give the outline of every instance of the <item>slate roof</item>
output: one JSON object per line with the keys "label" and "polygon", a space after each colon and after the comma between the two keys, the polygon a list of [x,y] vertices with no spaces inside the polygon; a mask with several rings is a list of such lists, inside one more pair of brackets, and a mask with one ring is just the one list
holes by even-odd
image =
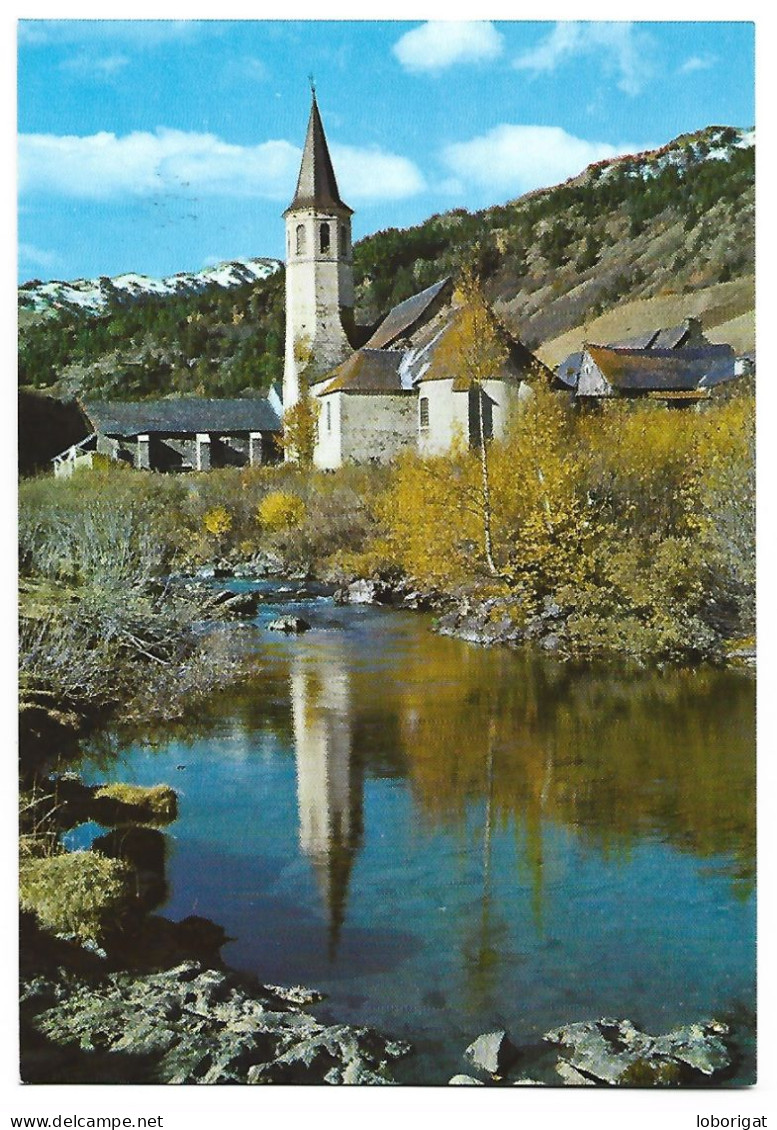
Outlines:
{"label": "slate roof", "polygon": [[351,215],[352,211],[341,199],[314,91],[298,181],[294,198],[289,206],[284,212],[284,216],[294,210],[310,207],[343,212]]}
{"label": "slate roof", "polygon": [[451,288],[451,280],[447,277],[429,287],[399,304],[390,311],[367,342],[366,349],[384,349],[402,336],[406,336],[427,313],[432,303],[447,287]]}
{"label": "slate roof", "polygon": [[588,345],[587,352],[610,385],[616,390],[625,392],[684,391],[708,387],[734,378],[734,350],[728,345],[709,346],[696,349],[627,349]]}
{"label": "slate roof", "polygon": [[281,428],[279,416],[265,398],[224,399],[182,398],[165,400],[132,402],[88,402],[83,405],[83,409],[95,431],[108,435],[129,437],[141,434],[161,433],[172,434],[217,433],[229,434],[254,431],[265,432],[279,432]]}
{"label": "slate roof", "polygon": [[394,392],[403,391],[399,370],[404,354],[399,351],[383,350],[366,347],[358,351],[336,368],[320,394],[324,395],[335,391],[384,392]]}
{"label": "slate roof", "polygon": [[[447,325],[437,333],[425,351],[418,350],[418,358],[411,365],[414,381],[453,379],[453,391],[466,391],[469,387],[469,380],[448,358],[440,356],[439,347],[453,327],[460,311],[454,311]],[[489,313],[495,328],[507,350],[507,358],[491,379],[518,383],[524,379],[541,373],[550,378],[551,372],[523,343],[510,335],[489,307]]]}
{"label": "slate roof", "polygon": [[609,343],[611,347],[619,347],[639,349],[676,349],[684,347],[690,338],[692,343],[689,348],[698,348],[712,344],[702,335],[700,322],[693,318],[688,318],[681,325],[665,328],[653,328],[633,337]]}
{"label": "slate roof", "polygon": [[576,388],[583,356],[583,352],[576,352],[571,354],[562,362],[557,367],[555,371],[555,378],[564,386],[572,389]]}

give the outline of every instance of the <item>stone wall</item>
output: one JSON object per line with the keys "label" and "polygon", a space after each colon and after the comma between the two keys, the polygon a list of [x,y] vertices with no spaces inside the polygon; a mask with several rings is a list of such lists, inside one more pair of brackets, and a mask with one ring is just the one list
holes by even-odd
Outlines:
{"label": "stone wall", "polygon": [[[302,209],[287,215],[286,300],[286,336],[284,382],[284,408],[290,408],[298,400],[300,373],[303,367],[296,353],[306,346],[310,348],[311,362],[305,371],[308,380],[327,372],[346,358],[353,351],[342,324],[351,320],[354,301],[353,274],[351,251],[350,219],[333,211],[325,213],[311,209]],[[323,223],[329,226],[330,242],[327,251],[321,251],[320,234]],[[298,228],[304,233],[304,239],[298,244]]]}
{"label": "stone wall", "polygon": [[314,461],[316,466],[322,469],[334,469],[348,462],[361,463],[377,462],[386,464],[402,450],[416,445],[417,425],[417,395],[411,391],[398,390],[391,393],[379,393],[335,392],[321,398]]}

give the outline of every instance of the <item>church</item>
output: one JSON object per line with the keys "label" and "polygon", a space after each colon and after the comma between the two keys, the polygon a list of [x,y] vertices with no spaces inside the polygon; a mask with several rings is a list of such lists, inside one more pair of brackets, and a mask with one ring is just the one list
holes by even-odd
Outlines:
{"label": "church", "polygon": [[286,333],[283,390],[284,415],[308,394],[315,406],[316,433],[313,460],[320,469],[335,469],[346,463],[388,462],[406,448],[427,455],[443,454],[458,440],[477,446],[482,432],[486,439],[503,437],[510,412],[528,393],[525,377],[540,370],[550,379],[552,373],[520,342],[511,337],[494,315],[494,325],[504,340],[505,358],[500,370],[476,389],[446,362],[446,350],[440,348],[462,311],[451,280],[444,278],[390,310],[365,341],[355,324],[351,209],[341,198],[314,90],[295,196],[284,213],[286,228]]}

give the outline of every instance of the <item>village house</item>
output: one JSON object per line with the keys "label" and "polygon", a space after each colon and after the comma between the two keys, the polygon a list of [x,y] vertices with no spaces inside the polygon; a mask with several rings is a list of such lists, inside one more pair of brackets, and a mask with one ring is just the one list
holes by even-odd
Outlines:
{"label": "village house", "polygon": [[571,390],[581,402],[615,398],[643,398],[658,399],[675,406],[690,405],[708,397],[712,389],[733,379],[741,373],[734,351],[729,345],[714,345],[704,335],[700,320],[688,317],[680,326],[649,330],[639,335],[605,345],[585,344],[583,350],[569,355],[555,370],[554,387]]}

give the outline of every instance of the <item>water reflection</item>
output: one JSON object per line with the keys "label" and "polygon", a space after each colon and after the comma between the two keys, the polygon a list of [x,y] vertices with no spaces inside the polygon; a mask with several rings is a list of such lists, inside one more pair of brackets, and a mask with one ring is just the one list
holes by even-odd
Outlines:
{"label": "water reflection", "polygon": [[327,917],[329,957],[334,959],[345,914],[348,888],[354,860],[361,844],[363,825],[362,811],[363,775],[353,758],[353,736],[351,680],[342,645],[337,641],[316,653],[294,656],[291,666],[290,681],[296,764],[300,848],[312,863]]}
{"label": "water reflection", "polygon": [[[303,981],[327,991],[334,1015],[450,1048],[450,1075],[473,1033],[517,1022],[532,1036],[556,1024],[592,1015],[625,1014],[659,1031],[738,1001],[750,1005],[753,993],[753,879],[755,852],[754,685],[747,675],[717,669],[649,671],[563,665],[540,655],[481,649],[433,635],[422,617],[327,604],[306,636],[286,639],[260,629],[245,640],[256,648],[256,673],[248,684],[201,705],[178,733],[153,735],[154,749],[122,742],[113,778],[149,784],[167,780],[181,789],[181,811],[169,857],[170,917],[202,914],[220,923],[234,940],[224,954],[230,964],[278,983]],[[275,605],[268,616],[298,609]]]}

